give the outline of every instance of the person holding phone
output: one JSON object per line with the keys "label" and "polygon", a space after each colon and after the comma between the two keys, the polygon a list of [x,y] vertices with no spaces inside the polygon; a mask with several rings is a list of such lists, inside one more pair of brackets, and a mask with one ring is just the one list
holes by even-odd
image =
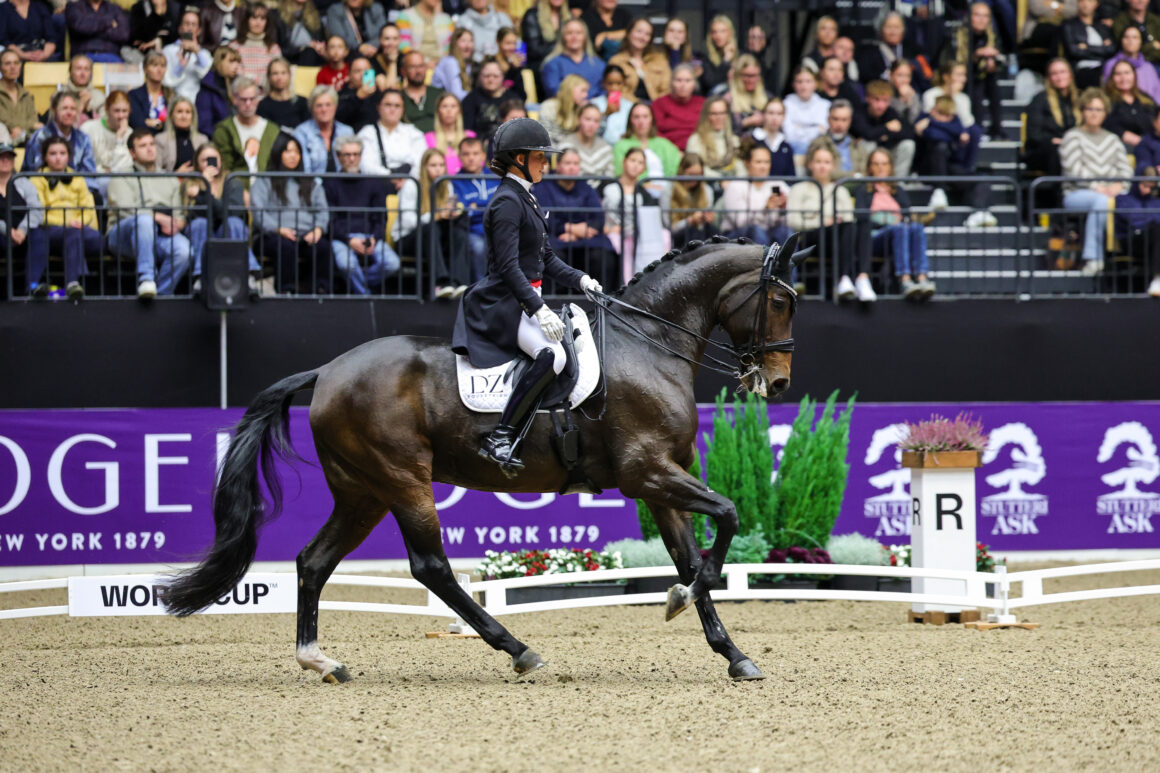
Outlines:
{"label": "person holding phone", "polygon": [[625,93],[625,73],[619,66],[609,64],[603,71],[602,83],[603,93],[589,99],[588,103],[597,107],[601,111],[602,135],[609,145],[613,144],[623,136],[627,127],[629,114],[635,102],[631,95]]}
{"label": "person holding phone", "polygon": [[[192,292],[196,298],[201,292],[201,275],[204,250],[210,233],[209,222],[210,216],[214,225],[213,236],[238,241],[249,241],[249,233],[244,219],[246,215],[244,184],[236,178],[227,184],[220,153],[213,145],[207,143],[198,147],[194,160],[194,168],[204,179],[185,178],[183,192],[189,215],[188,233],[193,264],[192,275],[193,279]],[[251,297],[258,298],[261,267],[251,249],[249,255],[249,290]]]}
{"label": "person holding phone", "polygon": [[213,58],[210,52],[201,46],[198,40],[200,33],[200,15],[196,8],[188,6],[181,16],[178,32],[178,39],[161,48],[168,64],[162,85],[172,89],[176,95],[191,100],[196,100],[202,79],[209,73],[213,63]]}

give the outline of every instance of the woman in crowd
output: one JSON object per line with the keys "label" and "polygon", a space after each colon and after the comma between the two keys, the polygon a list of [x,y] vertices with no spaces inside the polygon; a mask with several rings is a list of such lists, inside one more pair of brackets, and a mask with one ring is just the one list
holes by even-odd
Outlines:
{"label": "woman in crowd", "polygon": [[176,97],[167,119],[165,128],[155,139],[157,158],[156,162],[158,170],[185,172],[192,170],[196,149],[209,142],[209,138],[198,131],[197,118],[193,103],[184,97]]}
{"label": "woman in crowd", "polygon": [[218,122],[232,115],[232,83],[238,75],[241,63],[240,56],[236,51],[225,46],[215,49],[210,72],[203,79],[195,101],[198,117],[198,124],[204,132],[211,134]]}
{"label": "woman in crowd", "polygon": [[427,147],[437,149],[444,155],[446,169],[446,173],[452,175],[459,174],[461,167],[458,151],[459,144],[465,137],[474,137],[475,133],[464,128],[463,116],[459,100],[452,93],[445,93],[439,99],[436,105],[436,118],[433,131],[425,134]]}
{"label": "woman in crowd", "polygon": [[779,97],[771,97],[762,112],[763,124],[752,131],[749,136],[755,141],[766,147],[770,151],[771,157],[770,175],[774,177],[792,177],[796,175],[793,151],[786,141],[782,129],[785,118],[785,106]]}
{"label": "woman in crowd", "polygon": [[680,65],[685,64],[692,67],[694,78],[699,79],[703,72],[702,63],[705,57],[699,52],[694,52],[691,45],[687,24],[680,17],[672,17],[665,25],[662,38],[662,48],[667,56],[670,67],[673,71]]}
{"label": "woman in crowd", "polygon": [[1097,9],[1100,4],[1099,0],[1077,0],[1078,13],[1075,17],[1064,20],[1060,26],[1060,32],[1065,56],[1074,69],[1076,86],[1081,89],[1099,86],[1101,81],[1103,62],[1115,54],[1115,45],[1111,38],[1111,28],[1097,18]]}
{"label": "woman in crowd", "polygon": [[[193,285],[191,290],[196,297],[201,291],[201,276],[203,256],[207,240],[211,235],[209,227],[210,217],[214,226],[212,236],[237,241],[249,241],[249,234],[245,219],[247,215],[245,199],[245,187],[237,178],[226,184],[227,173],[223,170],[220,152],[211,144],[205,143],[198,146],[194,161],[194,169],[205,179],[187,178],[183,180],[185,201],[188,205],[188,230],[191,248]],[[251,249],[249,250],[249,293],[256,298],[259,290],[258,281],[262,269]]]}
{"label": "woman in crowd", "polygon": [[816,76],[808,69],[800,68],[793,74],[792,81],[794,93],[784,97],[785,119],[783,130],[787,141],[796,156],[805,154],[811,142],[828,130],[828,114],[830,102],[816,93],[817,83]]}
{"label": "woman in crowd", "polygon": [[1062,172],[1059,150],[1065,133],[1082,122],[1082,117],[1079,105],[1079,94],[1072,75],[1071,67],[1066,59],[1057,58],[1048,63],[1045,89],[1033,98],[1027,108],[1026,140],[1024,158],[1027,169],[1051,176],[1059,176]]}
{"label": "woman in crowd", "polygon": [[954,59],[968,68],[967,92],[972,102],[972,113],[977,121],[982,122],[983,100],[986,99],[990,116],[989,135],[996,139],[1006,139],[1005,133],[1001,125],[1001,105],[999,93],[999,80],[1006,72],[1006,57],[1002,51],[993,25],[990,6],[983,2],[972,2],[968,22],[956,32],[954,40]]}
{"label": "woman in crowd", "polygon": [[1079,101],[1082,115],[1082,123],[1066,132],[1060,146],[1061,163],[1064,175],[1071,179],[1064,183],[1064,207],[1069,210],[1088,212],[1085,224],[1082,257],[1085,262],[1082,270],[1085,275],[1094,275],[1103,271],[1103,264],[1109,203],[1123,191],[1123,185],[1113,179],[1131,177],[1132,171],[1123,144],[1117,136],[1102,127],[1111,108],[1108,97],[1098,89],[1090,88],[1081,93]]}
{"label": "woman in crowd", "polygon": [[277,40],[277,25],[271,21],[269,8],[259,2],[247,5],[243,18],[243,30],[236,39],[228,45],[238,51],[241,58],[241,73],[260,84],[272,58],[281,58],[282,52]]}
{"label": "woman in crowd", "polygon": [[[451,16],[443,12],[443,7],[439,0],[416,0],[412,2],[397,2],[396,6],[404,7],[396,19],[400,36],[400,52],[405,53],[411,50],[416,50],[423,55],[428,70],[434,67],[437,62],[449,53],[449,41],[455,26]],[[460,16],[460,26],[470,26],[462,16]],[[473,33],[477,33],[478,29],[472,29]]]}
{"label": "woman in crowd", "polygon": [[850,280],[856,253],[853,199],[847,189],[837,185],[832,176],[835,168],[835,159],[831,144],[826,137],[819,137],[809,144],[806,155],[806,167],[812,180],[802,181],[791,187],[787,199],[787,222],[790,229],[801,233],[800,247],[804,247],[820,243],[822,228],[827,228],[826,241],[829,255],[821,255],[822,259],[832,259],[836,255],[840,279],[835,288],[835,295],[841,300],[858,299],[865,302],[876,301],[876,295],[871,286],[866,265],[859,263],[856,283]]}
{"label": "woman in crowd", "polygon": [[79,115],[78,120],[82,122],[103,116],[106,96],[104,90],[92,86],[93,70],[93,62],[89,57],[82,54],[72,56],[69,65],[69,78],[64,90],[70,90],[77,94]]}
{"label": "woman in crowd", "polygon": [[[133,171],[133,162],[127,146],[127,139],[133,128],[129,125],[130,107],[130,100],[125,92],[118,90],[108,95],[105,105],[106,109],[105,117],[86,121],[80,128],[91,140],[96,171],[108,173],[125,173]],[[107,186],[107,180],[104,185],[99,185],[97,189],[104,191]]]}
{"label": "woman in crowd", "polygon": [[827,15],[819,17],[815,24],[814,35],[815,46],[802,60],[801,65],[815,73],[819,72],[822,64],[826,58],[836,55],[835,44],[839,36],[839,25],[833,17]]}
{"label": "woman in crowd", "polygon": [[378,38],[378,48],[371,61],[376,76],[375,80],[377,89],[381,91],[390,88],[401,89],[400,63],[401,48],[401,36],[399,28],[394,24],[389,22],[381,28]]}
{"label": "woman in crowd", "polygon": [[627,32],[618,52],[609,59],[609,64],[619,66],[625,75],[625,91],[632,95],[634,100],[654,101],[669,92],[672,74],[667,55],[652,43],[655,28],[646,17],[640,16],[627,27]]}
{"label": "woman in crowd", "polygon": [[580,109],[575,133],[565,138],[562,145],[574,149],[580,158],[580,174],[595,177],[610,177],[614,174],[613,157],[613,147],[599,133],[602,115],[599,107],[590,103]]}
{"label": "woman in crowd", "polygon": [[258,103],[257,114],[277,125],[294,128],[309,118],[309,109],[306,99],[294,93],[292,89],[290,64],[288,60],[280,56],[270,60],[265,72],[265,88],[266,96]]}
{"label": "woman in crowd", "polygon": [[[435,285],[434,296],[438,299],[459,297],[466,291],[470,278],[469,232],[466,211],[455,195],[449,180],[444,180],[435,187],[435,180],[447,174],[445,159],[440,149],[432,148],[425,151],[420,162],[419,181],[417,187],[413,178],[407,178],[399,193],[399,215],[393,227],[392,236],[396,251],[401,255],[418,256],[419,228],[424,228],[422,236],[424,253],[432,255],[432,271]],[[434,207],[431,201],[434,188]],[[432,238],[436,247],[432,249]]]}
{"label": "woman in crowd", "polygon": [[591,84],[595,84],[589,96],[593,97],[601,93],[600,85],[605,64],[596,54],[589,37],[588,29],[580,19],[571,19],[564,24],[553,50],[545,61],[541,73],[546,96],[556,94],[564,77],[570,74],[578,74]]}
{"label": "woman in crowd", "polygon": [[166,56],[156,51],[152,51],[145,56],[144,67],[145,81],[143,85],[128,92],[131,108],[129,123],[133,129],[148,128],[156,134],[163,128],[174,94],[173,90],[163,85],[167,64]]}
{"label": "woman in crowd", "polygon": [[965,92],[968,75],[967,66],[955,61],[943,62],[936,76],[936,85],[923,93],[922,101],[923,113],[930,113],[937,99],[941,96],[948,96],[954,101],[956,114],[965,129],[972,134],[972,140],[977,136],[980,141],[982,137],[981,127],[977,126],[970,97]]}
{"label": "woman in crowd", "polygon": [[609,65],[603,70],[602,85],[603,93],[589,99],[589,103],[598,107],[602,115],[602,135],[611,144],[622,137],[628,124],[628,115],[636,101],[631,95],[625,92],[624,72],[619,66]]}
{"label": "woman in crowd", "polygon": [[[0,54],[0,129],[6,128],[12,145],[23,145],[31,134],[43,126],[38,117],[33,94],[23,87],[19,81],[21,75],[22,61],[18,52],[9,49]],[[0,141],[6,139],[0,135]]]}
{"label": "woman in crowd", "polygon": [[537,71],[555,46],[561,25],[572,16],[568,0],[538,0],[524,14],[520,22],[521,36],[527,46],[527,65]]}
{"label": "woman in crowd", "polygon": [[1134,183],[1130,191],[1116,196],[1115,217],[1117,238],[1136,259],[1142,262],[1145,276],[1153,276],[1146,292],[1151,297],[1160,299],[1160,209],[1156,201],[1156,168],[1148,167],[1143,170],[1143,175],[1153,179]]}
{"label": "woman in crowd", "polygon": [[614,165],[614,173],[618,176],[622,176],[622,161],[631,148],[641,148],[645,158],[645,163],[638,177],[670,177],[674,175],[679,164],[681,153],[673,143],[662,137],[658,136],[651,106],[645,103],[637,103],[631,109],[626,134],[613,145]]}
{"label": "woman in crowd", "polygon": [[325,14],[324,27],[329,34],[342,37],[351,53],[367,57],[374,56],[376,52],[376,45],[382,26],[387,23],[387,14],[381,5],[373,0],[341,0],[330,5]]}
{"label": "woman in crowd", "polygon": [[494,59],[487,58],[479,66],[479,74],[475,88],[467,95],[462,104],[465,128],[472,130],[482,139],[488,142],[500,123],[499,105],[512,96],[503,86],[503,70]]}
{"label": "woman in crowd", "polygon": [[897,59],[891,67],[890,84],[894,89],[895,95],[891,100],[890,105],[906,123],[912,126],[924,111],[921,97],[913,87],[913,65],[905,59]]}
{"label": "woman in crowd", "polygon": [[577,130],[580,109],[588,103],[589,84],[582,77],[573,74],[565,77],[556,96],[541,103],[539,121],[548,132],[554,146],[561,147],[567,136]]}
{"label": "woman in crowd", "polygon": [[[63,136],[72,148],[69,163],[79,172],[95,172],[96,168],[92,148],[92,143],[88,135],[79,131],[77,101],[73,92],[57,91],[52,96],[50,102],[50,120],[42,127],[29,137],[21,171],[35,171],[44,165],[41,150],[44,140],[52,136]],[[96,181],[89,181],[90,188],[96,188]]]}
{"label": "woman in crowd", "polygon": [[762,80],[762,71],[755,57],[747,53],[738,57],[729,84],[727,98],[732,117],[733,129],[740,134],[763,124],[764,120],[762,112],[769,99]]}
{"label": "woman in crowd", "polygon": [[[856,242],[859,253],[859,265],[869,267],[872,254],[891,255],[904,298],[912,301],[925,300],[935,293],[935,284],[928,279],[929,263],[925,230],[923,224],[912,218],[910,201],[906,190],[895,183],[880,182],[861,185],[855,191],[854,204],[857,214]],[[885,148],[873,150],[867,160],[866,176],[882,178],[895,176],[892,156]]]}
{"label": "woman in crowd", "polygon": [[1128,148],[1134,149],[1140,142],[1143,137],[1150,133],[1152,120],[1156,112],[1156,104],[1150,97],[1140,91],[1137,85],[1137,70],[1131,63],[1123,61],[1115,63],[1105,87],[1105,92],[1111,102],[1111,110],[1107,117],[1105,128],[1118,136]]}
{"label": "woman in crowd", "polygon": [[526,66],[526,57],[517,50],[520,42],[518,34],[510,27],[501,27],[496,34],[497,53],[494,58],[504,71],[504,86],[513,96],[517,96],[526,101],[527,95],[524,83],[524,73],[529,72]]}
{"label": "woman in crowd", "polygon": [[711,21],[705,43],[706,49],[705,59],[702,63],[702,73],[700,77],[701,94],[709,95],[719,88],[723,90],[727,87],[729,73],[739,53],[736,32],[732,19],[726,15],[716,15]]}
{"label": "woman in crowd", "polygon": [[784,242],[789,233],[784,224],[786,200],[788,188],[784,183],[770,179],[771,154],[766,146],[748,139],[743,148],[742,155],[747,177],[756,179],[733,181],[726,187],[721,200],[721,230],[730,238],[747,237],[762,245]]}
{"label": "woman in crowd", "polygon": [[471,90],[475,65],[473,58],[475,49],[474,34],[466,28],[458,28],[453,32],[450,42],[449,54],[441,59],[436,65],[432,78],[431,85],[449,92],[462,101]]}
{"label": "woman in crowd", "polygon": [[776,53],[775,46],[771,45],[765,30],[761,24],[752,23],[746,31],[743,53],[752,56],[759,66],[761,81],[767,91],[773,91],[777,88],[774,82]]}
{"label": "woman in crowd", "polygon": [[1121,33],[1119,51],[1105,62],[1103,69],[1103,80],[1106,85],[1110,80],[1117,63],[1125,62],[1131,65],[1135,71],[1137,88],[1155,102],[1160,101],[1160,75],[1142,53],[1143,40],[1139,27],[1128,25]]}
{"label": "woman in crowd", "polygon": [[141,62],[145,54],[150,51],[161,52],[163,47],[177,41],[181,13],[180,4],[172,0],[138,0],[129,11],[129,23],[130,33],[128,45],[121,47],[122,60],[127,63]]}
{"label": "woman in crowd", "polygon": [[[662,192],[661,209],[665,217],[664,225],[672,235],[674,248],[694,240],[705,241],[720,232],[716,222],[717,214],[714,210],[714,196],[712,187],[702,179],[694,180],[676,181]],[[704,177],[704,167],[701,158],[695,154],[685,153],[678,166],[677,177]]]}
{"label": "woman in crowd", "polygon": [[[61,177],[34,177],[33,182],[44,210],[43,230],[49,252],[59,254],[63,257],[67,297],[78,301],[84,294],[79,280],[88,273],[86,260],[100,258],[102,247],[93,194],[80,176]],[[59,137],[49,137],[42,146],[41,151],[45,164],[39,171],[43,173],[73,173],[70,164],[72,151],[68,142]],[[35,272],[35,277],[39,282],[40,272]]]}
{"label": "woman in crowd", "polygon": [[603,189],[602,202],[606,217],[605,231],[614,248],[622,256],[623,276],[625,283],[637,272],[667,251],[671,242],[671,235],[661,227],[660,238],[655,240],[653,250],[643,249],[637,242],[637,234],[649,232],[641,229],[645,217],[644,208],[650,208],[659,214],[659,202],[640,180],[646,173],[645,152],[639,147],[633,147],[625,154],[617,182],[608,185]]}
{"label": "woman in crowd", "polygon": [[705,99],[694,93],[697,85],[695,68],[690,64],[679,64],[673,70],[671,92],[653,102],[653,110],[656,120],[658,133],[675,144],[679,149],[684,150],[690,136],[696,130]]}
{"label": "woman in crowd", "polygon": [[278,0],[277,7],[278,17],[285,31],[283,39],[283,55],[295,65],[306,66],[321,66],[325,60],[325,50],[324,31],[320,14],[313,0]]}
{"label": "woman in crowd", "polygon": [[303,150],[304,157],[303,161],[305,170],[310,173],[335,172],[339,171],[337,161],[335,157],[336,139],[354,133],[352,127],[336,120],[339,97],[336,91],[330,86],[316,86],[312,91],[308,101],[311,117],[295,128],[293,133]]}
{"label": "woman in crowd", "polygon": [[580,15],[580,20],[584,22],[592,38],[593,45],[600,57],[606,61],[615,53],[623,42],[632,17],[627,10],[619,5],[619,0],[593,0]]}
{"label": "woman in crowd", "polygon": [[714,97],[706,100],[699,120],[697,129],[690,137],[686,147],[686,152],[697,154],[703,159],[708,177],[731,176],[738,174],[741,167],[737,153],[739,143],[737,137],[733,133],[728,101],[723,97]]}
{"label": "woman in crowd", "polygon": [[36,188],[30,179],[25,177],[14,178],[15,170],[15,150],[9,145],[0,143],[0,248],[6,256],[11,248],[14,260],[24,260],[27,289],[34,297],[43,297],[49,293],[50,287],[44,276],[47,260],[47,245],[40,227],[43,219],[43,213]]}
{"label": "woman in crowd", "polygon": [[9,0],[0,5],[0,28],[4,33],[3,44],[21,60],[33,62],[60,61],[64,43],[60,30],[54,22],[54,11],[48,3],[35,0]]}
{"label": "woman in crowd", "polygon": [[253,179],[250,192],[253,222],[259,233],[259,251],[263,258],[274,261],[277,268],[275,282],[277,292],[285,294],[300,292],[327,292],[329,288],[328,270],[332,260],[331,246],[325,236],[329,221],[327,204],[321,183],[303,172],[302,151],[298,141],[288,134],[280,132],[271,149],[267,172],[299,172],[297,177],[258,177]]}

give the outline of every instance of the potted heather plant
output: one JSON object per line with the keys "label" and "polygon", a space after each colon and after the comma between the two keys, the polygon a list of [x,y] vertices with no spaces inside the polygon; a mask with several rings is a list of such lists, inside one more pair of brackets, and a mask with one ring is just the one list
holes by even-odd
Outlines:
{"label": "potted heather plant", "polygon": [[[554,548],[546,550],[528,550],[509,552],[486,551],[484,559],[476,570],[486,580],[502,579],[550,574],[565,574],[603,569],[622,569],[622,558],[619,553],[575,548]],[[623,582],[591,582],[568,584],[561,577],[561,585],[542,586],[507,589],[507,601],[511,604],[597,596],[624,594],[626,587]]]}
{"label": "potted heather plant", "polygon": [[[856,533],[831,536],[826,545],[826,550],[834,564],[864,566],[890,566],[891,553],[875,539]],[[836,574],[830,582],[833,589],[848,590],[873,591],[877,589],[879,577],[865,575],[846,575]]]}
{"label": "potted heather plant", "polygon": [[907,422],[904,435],[898,444],[903,453],[902,466],[916,469],[980,467],[980,456],[987,443],[987,436],[983,431],[982,422],[965,413],[960,413],[953,421],[936,414],[927,420],[914,423]]}

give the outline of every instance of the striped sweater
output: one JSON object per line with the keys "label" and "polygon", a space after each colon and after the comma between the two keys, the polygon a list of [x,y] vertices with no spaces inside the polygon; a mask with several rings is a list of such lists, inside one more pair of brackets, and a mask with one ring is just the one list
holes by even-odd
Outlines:
{"label": "striped sweater", "polygon": [[[1130,177],[1132,172],[1123,143],[1117,136],[1105,130],[1092,133],[1076,126],[1065,133],[1060,148],[1063,175],[1072,178],[1105,178],[1112,175]],[[1112,180],[1105,179],[1086,184],[1071,182],[1064,184],[1064,191],[1069,192],[1083,188],[1109,184]]]}

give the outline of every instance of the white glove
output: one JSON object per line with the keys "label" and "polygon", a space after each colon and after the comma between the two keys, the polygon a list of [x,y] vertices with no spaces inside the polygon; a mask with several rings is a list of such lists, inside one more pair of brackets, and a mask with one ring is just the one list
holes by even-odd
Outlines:
{"label": "white glove", "polygon": [[554,342],[558,342],[562,340],[564,333],[564,324],[558,315],[555,313],[545,304],[540,309],[535,312],[534,316],[541,328],[546,338]]}
{"label": "white glove", "polygon": [[590,296],[594,292],[602,292],[602,285],[587,274],[580,278],[579,284],[580,288],[585,294]]}

